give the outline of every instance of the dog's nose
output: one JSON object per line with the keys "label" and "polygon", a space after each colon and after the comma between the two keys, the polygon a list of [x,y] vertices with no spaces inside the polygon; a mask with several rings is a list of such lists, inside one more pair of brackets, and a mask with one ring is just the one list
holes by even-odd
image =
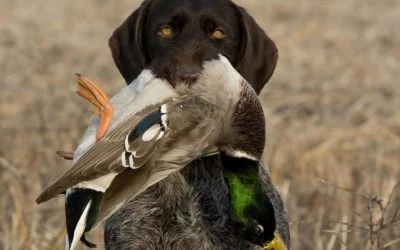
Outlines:
{"label": "dog's nose", "polygon": [[199,76],[200,72],[201,71],[194,68],[181,68],[176,71],[177,80],[180,81],[181,81],[187,84],[192,84],[196,82]]}

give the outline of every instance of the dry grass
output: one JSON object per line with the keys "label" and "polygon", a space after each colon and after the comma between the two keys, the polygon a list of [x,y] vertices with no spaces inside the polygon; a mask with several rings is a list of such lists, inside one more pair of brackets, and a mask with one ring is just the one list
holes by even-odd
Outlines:
{"label": "dry grass", "polygon": [[[293,249],[400,249],[400,112],[400,37],[399,31],[400,2],[395,0],[282,1],[278,0],[258,1],[240,0],[277,43],[280,50],[280,59],[277,71],[262,95],[268,120],[268,148],[265,158],[272,170],[273,177],[285,200],[290,217]],[[75,84],[73,73],[81,72],[98,82],[110,93],[115,93],[124,84],[112,61],[107,45],[107,40],[113,30],[137,5],[138,1],[122,1],[88,0],[84,1],[2,0],[0,4],[0,81],[1,87],[0,126],[0,213],[2,217],[0,225],[0,249],[61,249],[64,236],[63,199],[57,199],[41,206],[34,205],[34,200],[41,190],[70,166],[54,154],[56,149],[74,149],[89,117],[90,108],[74,94]],[[101,231],[90,237],[101,243]]]}

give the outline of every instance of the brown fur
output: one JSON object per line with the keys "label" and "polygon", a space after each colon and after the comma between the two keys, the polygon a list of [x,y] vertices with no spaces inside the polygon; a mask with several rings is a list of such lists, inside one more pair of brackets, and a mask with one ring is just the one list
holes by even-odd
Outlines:
{"label": "brown fur", "polygon": [[[229,0],[203,0],[199,1],[173,0],[147,0],[128,17],[121,26],[116,29],[109,41],[110,48],[116,65],[128,84],[136,78],[145,66],[153,70],[157,77],[166,78],[172,85],[178,81],[191,79],[199,74],[203,61],[216,57],[220,53],[227,57],[238,71],[253,87],[258,94],[274,72],[278,57],[278,52],[274,43],[246,11]],[[177,34],[171,39],[162,39],[156,34],[160,23],[172,25]],[[209,38],[207,27],[221,27],[227,35],[224,39],[216,41]],[[173,21],[177,19],[185,21]]]}

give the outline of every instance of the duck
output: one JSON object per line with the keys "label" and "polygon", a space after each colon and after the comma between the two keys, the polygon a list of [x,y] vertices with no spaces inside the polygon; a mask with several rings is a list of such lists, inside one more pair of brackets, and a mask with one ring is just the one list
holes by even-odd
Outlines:
{"label": "duck", "polygon": [[[66,209],[68,240],[68,249],[74,249],[79,240],[88,247],[96,246],[85,238],[85,234],[95,228],[98,224],[117,212],[126,202],[133,199],[150,187],[183,168],[194,160],[218,154],[224,155],[225,159],[238,159],[247,163],[239,165],[231,164],[224,171],[224,178],[229,188],[229,196],[231,212],[240,234],[251,242],[266,249],[285,249],[283,241],[276,232],[274,209],[262,191],[262,187],[250,181],[258,176],[258,167],[265,146],[265,120],[260,101],[249,83],[232,67],[227,58],[220,55],[217,60],[206,61],[203,66],[203,70],[196,84],[190,85],[185,83],[179,84],[173,88],[164,80],[156,78],[147,72],[136,83],[135,88],[141,91],[122,105],[111,101],[121,99],[127,90],[122,91],[109,101],[106,95],[92,82],[78,74],[79,94],[99,109],[99,118],[90,124],[76,151],[68,157],[73,159],[73,166],[41,194],[35,202],[40,203],[45,202],[61,194],[66,194]],[[149,98],[156,87],[159,93],[160,86],[165,89],[160,96]],[[247,201],[243,203],[243,197],[247,197]],[[142,97],[145,101],[138,100]]]}

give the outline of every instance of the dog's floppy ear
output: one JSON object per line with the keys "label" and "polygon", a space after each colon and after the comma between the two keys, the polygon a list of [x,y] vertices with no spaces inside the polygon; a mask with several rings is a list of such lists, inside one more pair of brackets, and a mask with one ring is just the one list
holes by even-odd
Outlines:
{"label": "dog's floppy ear", "polygon": [[242,75],[253,87],[257,93],[259,93],[272,75],[276,66],[278,58],[278,51],[275,44],[265,33],[262,29],[248,13],[242,8],[233,3],[232,4],[239,22],[240,38],[241,45],[235,65],[237,69]]}
{"label": "dog's floppy ear", "polygon": [[146,56],[143,49],[143,43],[142,39],[143,27],[147,13],[151,0],[148,0],[143,2],[141,6],[132,13],[113,33],[109,40],[109,44],[115,64],[127,83],[128,84],[134,80],[146,65]]}

